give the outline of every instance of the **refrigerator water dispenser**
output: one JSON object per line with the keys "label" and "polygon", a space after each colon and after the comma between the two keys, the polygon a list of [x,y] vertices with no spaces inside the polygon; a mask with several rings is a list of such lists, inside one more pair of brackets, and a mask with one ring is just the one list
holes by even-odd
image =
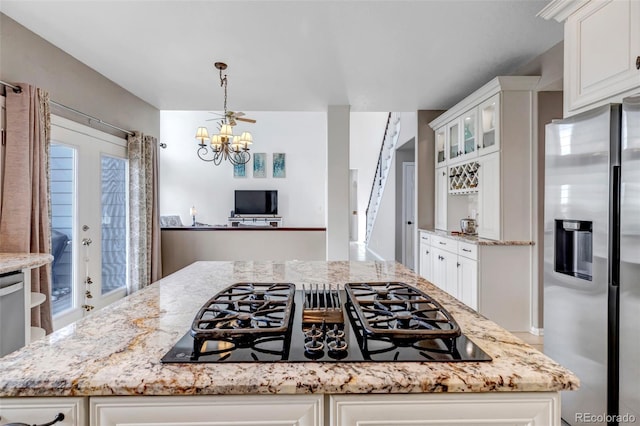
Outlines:
{"label": "refrigerator water dispenser", "polygon": [[555,265],[554,270],[559,273],[590,281],[592,280],[592,275],[593,253],[592,246],[593,242],[592,221],[565,220],[561,220],[555,219]]}

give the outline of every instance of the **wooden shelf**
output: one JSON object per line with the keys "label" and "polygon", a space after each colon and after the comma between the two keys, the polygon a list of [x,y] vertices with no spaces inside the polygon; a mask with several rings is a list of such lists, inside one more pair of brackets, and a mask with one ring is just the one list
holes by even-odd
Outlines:
{"label": "wooden shelf", "polygon": [[31,300],[30,307],[33,308],[37,306],[38,306],[46,301],[46,295],[42,293],[32,292],[31,293]]}
{"label": "wooden shelf", "polygon": [[31,332],[30,335],[30,341],[33,342],[40,339],[45,337],[46,333],[44,329],[39,327],[33,327],[33,326],[29,328]]}

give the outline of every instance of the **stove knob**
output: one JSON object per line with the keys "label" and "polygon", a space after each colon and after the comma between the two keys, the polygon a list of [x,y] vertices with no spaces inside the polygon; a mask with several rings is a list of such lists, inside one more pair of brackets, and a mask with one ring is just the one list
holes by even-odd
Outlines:
{"label": "stove knob", "polygon": [[327,331],[327,339],[329,340],[344,339],[345,335],[344,329],[343,331],[339,329],[337,324],[335,324],[332,330]]}
{"label": "stove knob", "polygon": [[321,352],[324,348],[324,344],[323,342],[318,340],[316,337],[312,337],[309,341],[305,343],[305,351],[312,353],[316,353]]}
{"label": "stove knob", "polygon": [[315,339],[319,338],[322,339],[323,337],[323,333],[322,329],[317,328],[315,324],[314,323],[310,329],[304,332],[305,335],[307,339]]}

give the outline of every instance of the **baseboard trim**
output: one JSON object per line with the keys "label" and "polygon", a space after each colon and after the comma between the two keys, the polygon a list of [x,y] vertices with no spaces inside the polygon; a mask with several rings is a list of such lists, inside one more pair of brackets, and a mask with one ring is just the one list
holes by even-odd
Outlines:
{"label": "baseboard trim", "polygon": [[543,336],[544,334],[544,330],[543,328],[531,327],[529,332],[534,335],[539,336]]}

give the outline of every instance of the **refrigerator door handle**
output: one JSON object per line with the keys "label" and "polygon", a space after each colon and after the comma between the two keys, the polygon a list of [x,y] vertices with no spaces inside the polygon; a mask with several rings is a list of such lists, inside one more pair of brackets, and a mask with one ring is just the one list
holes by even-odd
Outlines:
{"label": "refrigerator door handle", "polygon": [[609,254],[609,283],[613,286],[619,286],[620,280],[620,214],[621,204],[620,200],[621,188],[621,165],[613,165],[611,173],[611,188],[610,199],[611,207],[610,211]]}

